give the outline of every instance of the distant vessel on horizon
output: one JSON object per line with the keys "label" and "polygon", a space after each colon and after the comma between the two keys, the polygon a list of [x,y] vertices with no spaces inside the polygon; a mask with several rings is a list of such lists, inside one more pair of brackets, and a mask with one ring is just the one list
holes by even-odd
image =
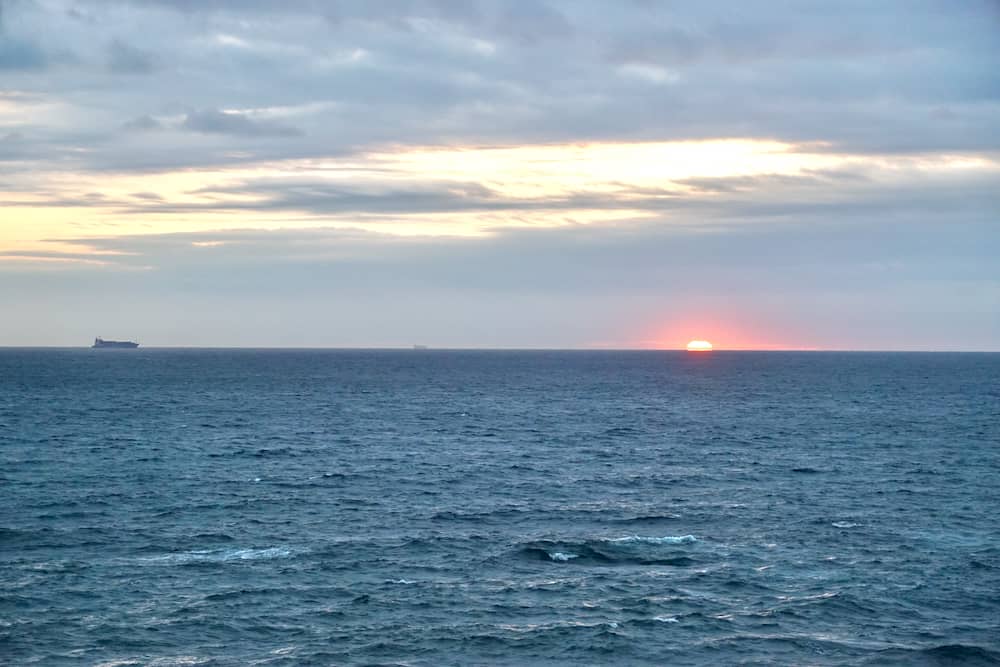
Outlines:
{"label": "distant vessel on horizon", "polygon": [[105,340],[100,337],[96,337],[92,346],[92,348],[107,348],[130,349],[139,347],[138,342],[128,341],[121,341]]}

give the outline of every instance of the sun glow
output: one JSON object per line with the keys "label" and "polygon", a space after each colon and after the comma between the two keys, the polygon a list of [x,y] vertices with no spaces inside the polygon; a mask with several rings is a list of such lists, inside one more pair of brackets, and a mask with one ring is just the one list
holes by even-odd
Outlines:
{"label": "sun glow", "polygon": [[713,345],[709,341],[701,340],[691,340],[686,347],[687,351],[692,352],[705,352],[713,350]]}

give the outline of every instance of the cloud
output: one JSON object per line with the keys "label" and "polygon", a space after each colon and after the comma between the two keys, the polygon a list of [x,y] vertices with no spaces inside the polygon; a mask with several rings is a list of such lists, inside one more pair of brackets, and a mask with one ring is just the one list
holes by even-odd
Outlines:
{"label": "cloud", "polygon": [[504,4],[494,19],[497,33],[525,45],[538,45],[549,40],[560,41],[573,35],[574,29],[571,22],[564,14],[542,1],[537,2]]}
{"label": "cloud", "polygon": [[162,129],[163,127],[161,122],[149,115],[141,115],[124,123],[122,127],[127,130],[134,131],[148,131]]}
{"label": "cloud", "polygon": [[0,33],[0,70],[42,70],[49,64],[49,58],[41,48],[31,41],[9,38]]}
{"label": "cloud", "polygon": [[237,112],[209,109],[187,113],[179,127],[190,131],[208,134],[217,134],[248,137],[292,137],[301,135],[302,131],[293,127],[270,121],[258,121],[245,114]]}
{"label": "cloud", "polygon": [[[727,144],[717,148],[717,159],[738,162],[736,173],[712,176],[725,166],[702,158],[703,175],[691,176],[700,167],[692,163],[672,174],[669,160],[697,159],[699,149],[692,145],[655,147],[619,145],[560,150],[553,146],[523,156],[517,151],[474,150],[371,156],[366,160],[341,162],[319,166],[311,163],[285,164],[282,173],[241,176],[236,171],[221,179],[206,176],[201,185],[151,202],[117,201],[114,206],[122,215],[251,212],[331,221],[364,215],[365,222],[411,219],[425,228],[436,214],[441,222],[467,214],[463,223],[470,232],[503,224],[504,215],[534,225],[562,224],[571,219],[624,219],[669,213],[674,224],[690,224],[693,216],[706,228],[728,220],[786,217],[822,210],[830,216],[885,213],[900,216],[906,211],[949,208],[984,212],[1000,207],[994,185],[1000,161],[951,162],[941,158],[886,158],[871,163],[857,156],[837,156],[808,168],[808,156],[762,151],[756,159],[777,158],[782,161],[762,162],[753,173],[744,172],[755,159]],[[629,172],[629,158],[645,166]],[[657,159],[669,162],[658,170],[650,163]],[[155,187],[157,180],[148,177],[143,187]]]}
{"label": "cloud", "polygon": [[[736,226],[723,233],[693,233],[651,221],[629,225],[597,225],[555,229],[500,230],[479,238],[410,238],[352,230],[249,230],[79,239],[76,243],[97,253],[68,250],[67,259],[104,261],[103,265],[49,261],[44,279],[25,261],[0,264],[0,304],[17,309],[26,321],[51,325],[35,331],[79,332],[116,322],[152,344],[338,345],[412,345],[587,346],[597,344],[627,347],[655,343],[660,328],[721,313],[731,337],[737,331],[760,330],[760,343],[865,348],[990,348],[1000,334],[1000,281],[994,259],[1000,248],[1000,238],[989,233],[992,221],[962,221],[943,227],[930,216],[902,221],[865,217],[846,223],[817,215],[762,227]],[[59,304],[71,294],[76,308],[39,310],[38,304]],[[257,328],[230,324],[258,321],[261,312],[276,315]],[[35,305],[23,302],[25,293],[34,295]]]}
{"label": "cloud", "polygon": [[[4,17],[9,66],[47,68],[44,81],[20,72],[17,86],[56,98],[88,122],[49,124],[49,142],[77,144],[76,159],[103,170],[246,162],[245,152],[233,150],[246,137],[283,137],[284,142],[260,142],[252,149],[257,160],[281,160],[360,151],[387,144],[496,144],[749,137],[826,142],[831,150],[871,153],[1000,149],[1000,84],[992,73],[1000,67],[1000,41],[989,27],[996,14],[977,4],[849,4],[838,8],[835,22],[827,5],[808,2],[780,12],[768,3],[742,3],[729,7],[690,2],[666,3],[490,2],[460,3],[414,0],[387,3],[306,1],[107,2],[55,0],[51,3],[16,3]],[[115,135],[123,119],[146,115],[162,119],[183,115],[186,109],[195,109],[180,127],[218,139],[185,146],[183,155],[169,141],[149,142],[136,151],[135,136]],[[157,76],[135,76],[122,88],[121,74],[154,72]],[[75,60],[54,58],[61,51],[76,53]],[[270,109],[295,110],[294,115],[270,114]]]}
{"label": "cloud", "polygon": [[[376,291],[403,281],[444,288],[516,292],[535,289],[589,293],[604,291],[623,294],[664,289],[713,293],[741,276],[756,290],[780,289],[794,275],[800,289],[863,290],[877,274],[892,280],[922,279],[929,267],[956,280],[995,282],[999,277],[991,259],[1000,249],[1000,238],[986,236],[989,220],[962,220],[945,229],[935,224],[931,214],[920,220],[883,220],[867,215],[847,224],[825,220],[820,211],[799,214],[800,221],[778,221],[762,226],[732,225],[723,233],[696,233],[650,220],[626,226],[600,224],[559,229],[499,229],[483,237],[403,237],[351,229],[243,230],[96,238],[65,239],[60,242],[91,248],[126,267],[132,264],[151,265],[170,274],[179,271],[216,275],[271,267],[261,274],[277,290],[338,291],[351,271],[357,274],[350,283],[363,291]],[[299,282],[316,271],[330,279]],[[69,250],[69,257],[87,257],[85,253]],[[518,271],[511,272],[511,259],[517,258]]]}
{"label": "cloud", "polygon": [[108,45],[108,67],[115,74],[148,74],[156,70],[156,61],[152,54],[129,44],[116,38]]}

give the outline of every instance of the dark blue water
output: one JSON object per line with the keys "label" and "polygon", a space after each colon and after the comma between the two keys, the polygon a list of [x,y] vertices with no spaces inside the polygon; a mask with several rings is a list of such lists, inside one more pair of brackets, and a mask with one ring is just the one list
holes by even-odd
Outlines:
{"label": "dark blue water", "polygon": [[340,351],[0,350],[0,662],[18,665],[404,665],[737,664],[997,664],[1000,651],[1000,354],[976,354]]}

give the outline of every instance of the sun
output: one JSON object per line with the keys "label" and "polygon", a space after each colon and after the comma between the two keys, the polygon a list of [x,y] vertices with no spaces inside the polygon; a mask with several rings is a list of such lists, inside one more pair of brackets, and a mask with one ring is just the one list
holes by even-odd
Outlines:
{"label": "sun", "polygon": [[704,352],[711,351],[713,347],[712,343],[704,340],[691,340],[686,347],[687,351],[692,352]]}

